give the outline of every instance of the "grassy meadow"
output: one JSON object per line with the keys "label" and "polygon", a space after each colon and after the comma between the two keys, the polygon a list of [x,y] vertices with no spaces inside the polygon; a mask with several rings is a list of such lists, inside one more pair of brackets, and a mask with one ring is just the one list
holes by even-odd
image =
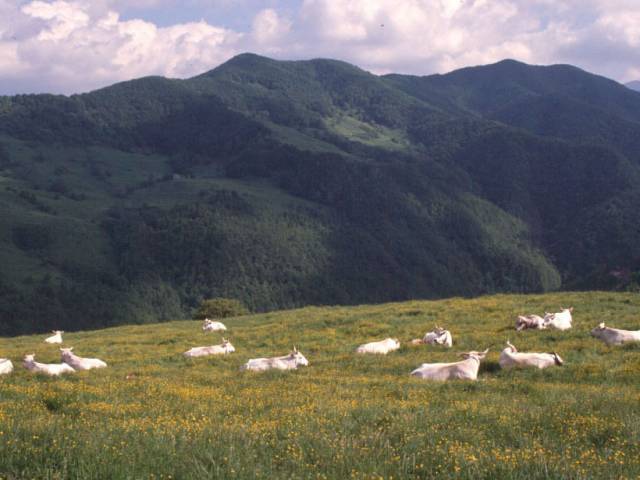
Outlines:
{"label": "grassy meadow", "polygon": [[[0,357],[11,357],[16,368],[12,374],[0,378],[0,478],[7,479],[330,478],[515,478],[638,478],[640,474],[640,345],[609,347],[589,336],[589,330],[602,321],[619,328],[640,329],[640,296],[620,293],[559,293],[542,295],[500,295],[467,300],[416,301],[372,306],[309,308],[233,318],[225,322],[237,353],[221,358],[184,359],[181,353],[193,346],[219,343],[220,335],[202,333],[199,322],[183,321],[65,334],[65,346],[73,346],[78,355],[106,359],[110,368],[53,378],[30,375],[21,365],[22,354],[34,352],[39,362],[59,362],[58,347],[43,344],[44,335],[0,339]],[[456,352],[492,348],[476,382],[430,383],[409,377],[409,372],[423,362],[456,361]],[[522,351],[556,351],[564,358],[566,366],[539,371],[500,371],[497,356],[508,338]],[[562,306],[575,306],[573,330],[516,332],[513,327],[516,314],[555,311]],[[238,371],[248,358],[286,354],[296,344],[311,364],[296,371],[255,373]],[[436,323],[452,330],[455,348],[449,350],[428,346],[408,346],[409,339],[422,337]],[[356,345],[389,336],[400,338],[402,349],[387,356],[355,356]]]}

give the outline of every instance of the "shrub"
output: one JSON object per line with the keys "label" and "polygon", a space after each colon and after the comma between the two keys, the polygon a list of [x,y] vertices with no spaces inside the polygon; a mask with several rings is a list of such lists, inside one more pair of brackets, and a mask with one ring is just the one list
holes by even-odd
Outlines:
{"label": "shrub", "polygon": [[224,318],[248,314],[249,312],[245,305],[238,300],[234,299],[217,297],[219,298],[208,299],[204,300],[201,304],[194,316],[194,319],[217,318]]}

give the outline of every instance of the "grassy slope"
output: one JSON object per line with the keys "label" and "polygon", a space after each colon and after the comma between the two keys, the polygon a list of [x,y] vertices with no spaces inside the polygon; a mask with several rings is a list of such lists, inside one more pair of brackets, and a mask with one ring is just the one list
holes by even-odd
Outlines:
{"label": "grassy slope", "polygon": [[[640,346],[610,348],[588,336],[589,329],[602,320],[621,328],[639,328],[640,300],[637,295],[605,293],[565,293],[527,296],[504,295],[465,300],[420,301],[348,308],[309,308],[229,319],[227,325],[237,353],[225,358],[186,360],[179,354],[194,345],[217,343],[219,336],[202,334],[197,322],[174,322],[153,326],[132,326],[66,335],[65,344],[74,346],[79,354],[102,357],[111,365],[107,370],[80,373],[60,379],[32,377],[19,365],[13,374],[0,380],[0,477],[17,478],[173,478],[425,478],[634,478],[640,474],[640,427],[639,396]],[[422,362],[455,360],[455,352],[493,347],[476,383],[427,383],[409,377],[408,373]],[[523,351],[557,351],[565,359],[566,367],[537,371],[500,371],[497,365],[499,350],[507,337]],[[575,308],[573,331],[515,332],[512,327],[516,313],[551,311],[571,303]],[[239,373],[238,369],[248,358],[285,353],[295,343],[310,361],[310,366],[294,372]],[[58,361],[57,348],[43,344],[41,336],[0,339],[0,354],[18,361],[24,352],[36,352],[40,361]],[[407,340],[421,336],[436,323],[449,327],[455,336],[453,352],[431,347],[407,347]],[[356,357],[352,351],[361,342],[392,335],[406,343],[401,350],[386,357]]]}

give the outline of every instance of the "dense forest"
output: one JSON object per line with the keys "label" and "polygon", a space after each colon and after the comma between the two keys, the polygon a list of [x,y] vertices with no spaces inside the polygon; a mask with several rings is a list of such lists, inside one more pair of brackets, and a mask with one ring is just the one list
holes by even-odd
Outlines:
{"label": "dense forest", "polygon": [[334,60],[278,61],[245,53],[207,73],[182,81],[148,76],[78,96],[20,95],[0,99],[0,334],[16,334],[58,328],[70,330],[189,317],[203,299],[220,296],[239,299],[254,312],[312,304],[344,304],[504,292],[537,292],[561,289],[635,289],[640,279],[640,94],[613,81],[564,65],[541,67],[510,61],[424,77],[397,75],[376,76],[348,64]]}

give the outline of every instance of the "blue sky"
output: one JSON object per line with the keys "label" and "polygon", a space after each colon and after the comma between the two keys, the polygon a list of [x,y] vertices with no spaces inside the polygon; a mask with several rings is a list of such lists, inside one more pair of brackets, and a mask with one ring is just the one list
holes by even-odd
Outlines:
{"label": "blue sky", "polygon": [[640,0],[0,0],[0,94],[46,92],[67,94],[87,91],[120,81],[147,75],[161,75],[183,79],[210,69],[239,53],[250,51],[279,59],[336,58],[350,62],[374,73],[396,72],[423,75],[446,72],[465,66],[492,63],[509,57],[533,64],[569,63],[623,82],[640,78]]}
{"label": "blue sky", "polygon": [[291,0],[275,0],[211,1],[185,0],[181,2],[174,1],[140,8],[133,5],[125,5],[122,14],[123,18],[130,19],[141,17],[162,26],[169,26],[175,23],[204,20],[213,25],[221,25],[239,31],[250,31],[252,18],[260,11],[269,8],[275,9],[286,14],[291,15],[298,10],[302,2]]}

